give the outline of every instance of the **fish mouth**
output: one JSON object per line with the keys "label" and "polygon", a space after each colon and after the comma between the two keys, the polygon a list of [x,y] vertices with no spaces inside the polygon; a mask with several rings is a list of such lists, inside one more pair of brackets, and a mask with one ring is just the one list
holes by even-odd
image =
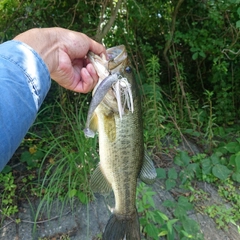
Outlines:
{"label": "fish mouth", "polygon": [[108,76],[109,76],[110,73],[107,68],[108,64],[108,62],[105,55],[103,54],[100,56],[97,55],[92,52],[89,51],[87,55],[87,56],[89,60],[93,65],[99,77],[100,82],[101,81]]}
{"label": "fish mouth", "polygon": [[87,56],[89,60],[93,65],[99,77],[99,81],[101,81],[109,75],[120,71],[121,68],[127,59],[127,54],[126,49],[124,45],[120,45],[120,46],[113,47],[106,50],[107,56],[107,57],[103,54],[99,56],[91,52],[88,52]]}
{"label": "fish mouth", "polygon": [[119,45],[121,46],[118,46],[107,49],[107,55],[109,60],[108,61],[108,69],[113,73],[117,72],[125,62],[127,59],[127,54],[126,49],[124,45]]}

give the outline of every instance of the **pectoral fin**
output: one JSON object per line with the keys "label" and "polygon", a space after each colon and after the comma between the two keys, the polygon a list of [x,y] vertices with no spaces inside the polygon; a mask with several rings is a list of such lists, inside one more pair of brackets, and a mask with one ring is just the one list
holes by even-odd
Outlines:
{"label": "pectoral fin", "polygon": [[98,166],[93,173],[92,177],[91,178],[91,188],[93,192],[97,192],[102,194],[106,194],[112,191],[112,189],[111,185],[107,180],[103,174],[101,170],[100,165],[98,165]]}
{"label": "pectoral fin", "polygon": [[142,181],[147,184],[153,184],[156,179],[157,175],[156,170],[155,168],[152,160],[149,156],[145,150],[144,155],[144,159],[142,168],[140,172],[139,176]]}
{"label": "pectoral fin", "polygon": [[93,138],[98,129],[98,118],[96,114],[97,113],[93,113],[92,117],[89,124],[89,127],[88,127],[84,129],[84,133],[86,137]]}

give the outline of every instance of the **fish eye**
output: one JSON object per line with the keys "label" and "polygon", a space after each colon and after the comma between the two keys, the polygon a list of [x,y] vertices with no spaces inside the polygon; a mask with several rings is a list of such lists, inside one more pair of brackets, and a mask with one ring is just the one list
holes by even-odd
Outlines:
{"label": "fish eye", "polygon": [[132,69],[131,71],[131,67],[127,66],[125,69],[125,70],[127,73],[131,73]]}

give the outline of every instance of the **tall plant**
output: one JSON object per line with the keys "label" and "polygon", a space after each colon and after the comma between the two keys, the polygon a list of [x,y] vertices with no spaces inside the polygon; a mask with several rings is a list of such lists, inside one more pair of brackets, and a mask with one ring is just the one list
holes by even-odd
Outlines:
{"label": "tall plant", "polygon": [[159,59],[154,54],[147,62],[146,67],[148,74],[146,81],[143,85],[144,102],[143,106],[144,110],[144,121],[145,137],[145,141],[149,146],[154,147],[161,148],[161,139],[164,135],[164,128],[162,124],[166,116],[163,110],[163,98],[159,84],[160,80],[160,68]]}

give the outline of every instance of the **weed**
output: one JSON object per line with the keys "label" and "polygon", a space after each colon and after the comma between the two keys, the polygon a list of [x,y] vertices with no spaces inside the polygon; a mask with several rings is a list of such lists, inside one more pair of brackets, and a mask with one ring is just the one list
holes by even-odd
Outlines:
{"label": "weed", "polygon": [[[152,197],[152,196],[156,194],[151,188],[143,183],[140,183],[137,189],[137,207],[140,217],[140,222],[142,230],[142,231],[145,235],[147,237],[151,239],[158,239],[160,235],[161,236],[171,235],[172,224],[173,224],[178,220],[174,219],[174,221],[169,222],[168,227],[167,226],[165,222],[170,220],[169,219],[169,218],[158,210],[156,210],[154,201]],[[170,234],[169,232],[170,229]]]}
{"label": "weed", "polygon": [[5,174],[4,173],[0,173],[0,185],[2,189],[0,189],[1,210],[1,214],[8,217],[18,212],[18,208],[15,199],[16,201],[16,190],[17,186],[14,182],[14,177],[12,174],[12,172]]}
{"label": "weed", "polygon": [[[190,158],[187,152],[180,152],[175,158],[175,163],[183,168],[182,169],[179,176],[185,188],[189,189],[191,193],[189,197],[190,202],[206,200],[208,196],[203,192],[196,191],[191,185],[192,180],[196,178],[201,181],[205,181],[217,185],[218,193],[225,202],[211,205],[206,207],[204,212],[214,219],[218,227],[221,228],[227,229],[229,223],[232,223],[239,228],[238,224],[240,219],[239,208],[240,204],[239,187],[235,182],[239,182],[239,155],[240,149],[239,138],[237,141],[228,143],[216,149],[214,153],[210,156],[203,154],[199,154]],[[230,161],[226,161],[227,157]]]}
{"label": "weed", "polygon": [[213,92],[211,92],[207,90],[205,90],[204,94],[206,95],[207,99],[207,104],[204,105],[203,108],[207,108],[209,112],[208,116],[208,120],[206,126],[205,136],[207,139],[208,152],[212,152],[212,150],[215,145],[216,148],[216,144],[213,137],[214,137],[214,127],[216,127],[215,120],[216,122],[216,117],[213,112],[214,109],[213,106],[212,100],[213,96]]}
{"label": "weed", "polygon": [[178,202],[175,202],[168,200],[163,203],[163,206],[173,208],[174,219],[170,219],[162,212],[156,209],[153,197],[155,193],[151,188],[143,183],[140,183],[137,189],[137,206],[140,217],[140,222],[142,231],[148,239],[157,239],[164,236],[169,240],[178,239],[194,239],[199,240],[204,238],[200,232],[198,224],[194,220],[187,217],[187,212],[193,208],[192,204],[188,202],[187,198],[183,197],[179,197]]}
{"label": "weed", "polygon": [[164,130],[165,129],[162,123],[166,118],[163,109],[163,99],[160,86],[159,88],[160,77],[159,79],[160,69],[159,60],[156,56],[152,56],[147,62],[146,68],[149,75],[145,84],[143,84],[143,93],[145,98],[143,103],[144,115],[143,114],[144,122],[144,130],[145,128],[144,135],[145,141],[149,147],[153,148],[155,147],[159,149],[161,148],[161,144],[160,139],[165,135]]}
{"label": "weed", "polygon": [[[52,132],[49,128],[48,131],[50,139],[48,143],[48,147],[42,160],[40,167],[39,166],[38,181],[40,186],[39,191],[42,199],[36,214],[36,220],[39,213],[45,207],[50,210],[54,199],[59,199],[64,204],[68,202],[72,203],[76,198],[81,202],[85,204],[88,202],[92,195],[92,193],[89,187],[88,181],[91,170],[94,169],[96,162],[96,139],[86,139],[82,130],[83,130],[84,117],[82,113],[82,109],[74,109],[74,107],[69,107],[67,111],[63,108],[59,106],[64,119],[64,126],[61,121],[59,124],[63,130],[59,132]],[[85,151],[85,149],[92,149],[89,151]]]}
{"label": "weed", "polygon": [[239,229],[240,213],[239,214],[240,199],[239,192],[240,188],[235,186],[233,180],[232,182],[229,178],[225,181],[220,183],[218,187],[218,192],[221,197],[226,201],[220,204],[214,204],[210,206],[209,206],[205,209],[206,213],[216,221],[218,228],[222,228],[227,229],[229,223],[234,223]]}

